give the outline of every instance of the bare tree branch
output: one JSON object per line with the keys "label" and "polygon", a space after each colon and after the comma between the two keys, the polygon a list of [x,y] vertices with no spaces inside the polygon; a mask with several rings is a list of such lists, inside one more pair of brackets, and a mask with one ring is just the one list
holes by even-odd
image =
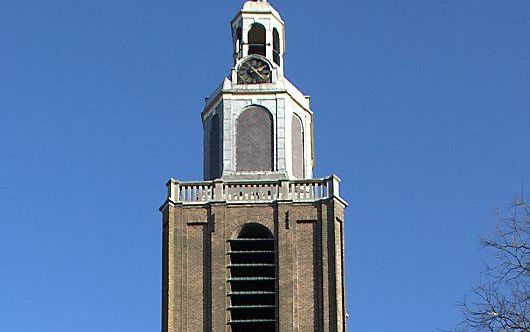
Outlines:
{"label": "bare tree branch", "polygon": [[530,332],[530,205],[527,200],[516,200],[511,207],[511,213],[507,216],[497,213],[500,223],[492,238],[481,238],[481,244],[483,248],[492,251],[495,264],[491,266],[487,266],[483,274],[485,282],[473,289],[471,295],[462,305],[464,320],[455,331],[498,332]]}

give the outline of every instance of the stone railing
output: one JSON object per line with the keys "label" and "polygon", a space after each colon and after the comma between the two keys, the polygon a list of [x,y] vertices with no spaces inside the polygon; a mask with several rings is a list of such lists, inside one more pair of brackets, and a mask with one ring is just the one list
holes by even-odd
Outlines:
{"label": "stone railing", "polygon": [[226,181],[220,180],[200,182],[182,182],[172,179],[167,183],[168,189],[168,199],[173,203],[197,204],[215,201],[238,202],[268,202],[280,200],[305,201],[311,201],[330,198],[331,197],[339,197],[339,187],[340,179],[335,176],[331,176],[324,179],[290,180],[259,180],[237,181]]}

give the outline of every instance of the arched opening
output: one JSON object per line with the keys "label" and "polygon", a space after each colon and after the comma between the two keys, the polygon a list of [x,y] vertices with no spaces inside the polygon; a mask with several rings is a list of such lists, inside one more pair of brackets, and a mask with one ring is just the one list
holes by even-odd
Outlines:
{"label": "arched opening", "polygon": [[269,111],[261,107],[255,106],[251,106],[241,113],[237,119],[236,130],[236,170],[245,172],[264,171],[273,171],[273,121],[272,116]]}
{"label": "arched opening", "polygon": [[244,332],[251,331],[272,332],[276,331],[276,266],[275,261],[276,253],[274,236],[265,226],[255,223],[250,223],[244,226],[237,238],[229,240],[230,244],[229,256],[230,258],[229,273],[230,323],[232,332]]}
{"label": "arched opening", "polygon": [[216,179],[220,177],[220,131],[220,127],[219,118],[216,113],[211,119],[209,140],[209,179]]}
{"label": "arched opening", "polygon": [[281,65],[281,60],[280,51],[281,53],[280,46],[280,38],[278,30],[275,28],[274,27],[273,34],[273,60],[276,64]]}
{"label": "arched opening", "polygon": [[241,55],[241,47],[243,42],[242,39],[242,28],[240,27],[238,27],[236,31],[236,36],[235,41],[236,39],[235,46],[235,53],[237,57],[240,57]]}
{"label": "arched opening", "polygon": [[248,34],[248,40],[249,48],[248,55],[255,54],[261,55],[266,57],[266,30],[264,26],[255,22],[251,27],[251,28]]}
{"label": "arched opening", "polygon": [[305,174],[304,169],[304,146],[303,127],[301,119],[297,115],[293,114],[292,119],[291,129],[292,131],[291,136],[292,158],[292,168],[294,176],[299,179],[303,179]]}

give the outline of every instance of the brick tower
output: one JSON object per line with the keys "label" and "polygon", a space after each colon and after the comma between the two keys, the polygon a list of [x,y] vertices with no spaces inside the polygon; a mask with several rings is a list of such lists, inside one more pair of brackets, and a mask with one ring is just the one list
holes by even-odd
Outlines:
{"label": "brick tower", "polygon": [[339,195],[339,180],[336,176],[320,179],[313,179],[313,113],[310,108],[310,100],[284,77],[285,25],[278,12],[266,1],[247,1],[231,23],[234,54],[234,64],[229,75],[207,100],[201,115],[204,129],[204,182],[182,182],[172,179],[168,183],[168,197],[161,209],[163,216],[163,297],[162,332],[232,332],[345,331],[344,241],[343,236],[344,210],[347,204]]}

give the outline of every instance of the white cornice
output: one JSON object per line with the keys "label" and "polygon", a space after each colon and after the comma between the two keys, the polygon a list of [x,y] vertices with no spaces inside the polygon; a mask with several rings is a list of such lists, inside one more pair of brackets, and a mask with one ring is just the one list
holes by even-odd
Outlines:
{"label": "white cornice", "polygon": [[226,96],[229,100],[231,95],[271,95],[286,94],[290,96],[292,100],[309,113],[313,114],[310,107],[310,97],[306,96],[285,77],[281,77],[276,83],[264,84],[247,85],[233,84],[227,77],[206,100],[206,104],[201,114],[203,118],[216,106],[219,99],[223,96]]}

